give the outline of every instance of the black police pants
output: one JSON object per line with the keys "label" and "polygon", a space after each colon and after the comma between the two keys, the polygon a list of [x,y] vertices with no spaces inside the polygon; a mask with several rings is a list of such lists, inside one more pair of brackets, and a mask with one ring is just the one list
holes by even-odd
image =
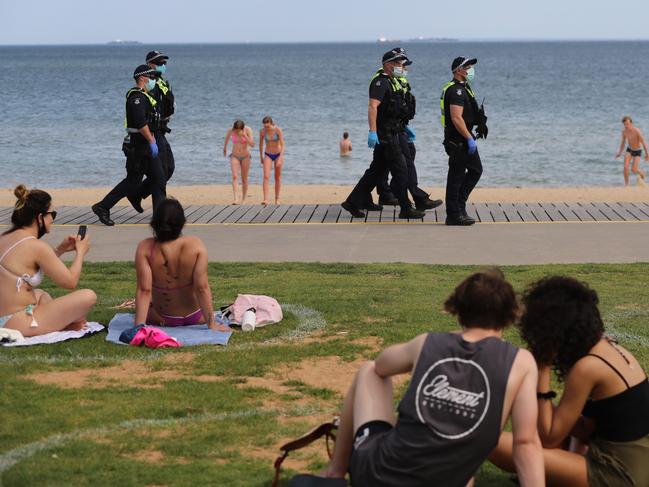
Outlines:
{"label": "black police pants", "polygon": [[483,170],[480,157],[477,148],[475,153],[471,155],[468,152],[468,148],[465,142],[459,142],[454,145],[446,143],[446,146],[449,153],[449,166],[447,178],[446,193],[445,197],[446,201],[446,208],[447,216],[453,218],[459,217],[466,209],[466,203],[470,194],[476,185],[480,178]]}
{"label": "black police pants", "polygon": [[[416,204],[424,201],[429,198],[429,194],[418,187],[418,178],[415,164],[416,150],[415,144],[408,141],[408,136],[406,132],[402,132],[399,137],[400,144],[406,161],[408,172],[407,185],[407,189],[412,196]],[[380,198],[389,199],[393,197],[394,193],[391,186],[388,182],[389,171],[386,170],[377,188],[377,192]]]}
{"label": "black police pants", "polygon": [[370,165],[347,198],[347,202],[357,208],[365,208],[372,200],[371,193],[373,189],[379,185],[388,171],[392,174],[392,191],[397,198],[402,209],[410,208],[410,203],[407,196],[407,184],[408,172],[406,160],[399,138],[399,133],[384,135],[380,138],[380,143],[375,146],[373,154],[373,159]]}
{"label": "black police pants", "polygon": [[[158,145],[159,153],[158,159],[159,157],[161,164],[162,176],[162,180],[161,184],[163,185],[165,194],[166,196],[166,184],[173,174],[175,169],[175,162],[173,153],[164,133],[160,132],[155,134],[156,144]],[[148,178],[140,184],[139,195],[140,198],[145,199],[152,194],[152,181]]]}
{"label": "black police pants", "polygon": [[146,175],[148,179],[151,179],[151,188],[154,208],[163,200],[166,195],[162,184],[163,179],[163,175],[159,158],[152,158],[150,154],[150,150],[148,146],[142,147],[131,150],[127,156],[126,164],[127,176],[110,191],[99,204],[102,207],[109,210],[123,198],[128,196],[133,197],[138,197],[143,177]]}

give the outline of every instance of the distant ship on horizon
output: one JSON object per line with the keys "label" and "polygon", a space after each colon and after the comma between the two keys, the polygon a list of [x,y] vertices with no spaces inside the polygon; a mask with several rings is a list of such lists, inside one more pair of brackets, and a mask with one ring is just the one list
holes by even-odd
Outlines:
{"label": "distant ship on horizon", "polygon": [[142,44],[142,43],[138,41],[128,40],[115,39],[115,40],[107,42],[108,45],[138,45]]}
{"label": "distant ship on horizon", "polygon": [[[419,36],[415,38],[406,39],[405,43],[406,42],[458,42],[458,39],[454,38],[447,38],[441,37],[439,38],[435,37],[431,37]],[[381,36],[377,40],[378,43],[384,43],[391,42],[389,43],[401,42],[401,39],[393,39]]]}

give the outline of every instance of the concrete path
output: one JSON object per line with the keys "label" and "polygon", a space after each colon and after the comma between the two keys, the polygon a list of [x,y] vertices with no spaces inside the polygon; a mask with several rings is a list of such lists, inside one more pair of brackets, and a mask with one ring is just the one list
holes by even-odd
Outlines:
{"label": "concrete path", "polygon": [[[398,262],[444,264],[491,264],[612,263],[649,261],[649,222],[634,222],[494,223],[480,223],[470,227],[448,227],[436,223],[328,224],[198,225],[187,225],[184,234],[200,236],[207,245],[211,261],[372,262]],[[88,232],[92,239],[92,247],[88,257],[89,261],[132,260],[137,242],[151,234],[148,226],[142,224],[110,227],[91,225]],[[74,226],[55,226],[52,235],[45,237],[56,245],[64,235],[75,230]]]}

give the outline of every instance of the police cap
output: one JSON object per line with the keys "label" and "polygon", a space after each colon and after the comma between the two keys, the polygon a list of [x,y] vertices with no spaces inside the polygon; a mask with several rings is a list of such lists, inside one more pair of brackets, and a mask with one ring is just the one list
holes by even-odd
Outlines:
{"label": "police cap", "polygon": [[406,55],[406,50],[400,47],[398,47],[389,51],[384,54],[382,60],[382,64],[385,64],[389,62],[403,60],[405,61],[404,65],[409,65],[413,63]]}
{"label": "police cap", "polygon": [[160,73],[154,69],[145,64],[138,66],[134,71],[133,76],[136,80],[139,76],[146,76],[152,78],[157,77]]}
{"label": "police cap", "polygon": [[159,51],[153,50],[155,51],[150,51],[146,56],[146,62],[149,63],[157,64],[161,64],[168,59],[170,58]]}
{"label": "police cap", "polygon": [[451,67],[453,72],[460,68],[462,68],[468,66],[474,65],[478,62],[476,58],[468,58],[461,56],[459,56],[454,59]]}

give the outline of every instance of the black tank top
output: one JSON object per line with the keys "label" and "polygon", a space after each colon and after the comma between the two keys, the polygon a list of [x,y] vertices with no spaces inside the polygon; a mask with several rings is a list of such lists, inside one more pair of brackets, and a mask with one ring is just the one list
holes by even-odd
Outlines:
{"label": "black tank top", "polygon": [[463,340],[459,333],[428,333],[409,386],[398,408],[398,420],[394,429],[386,435],[374,464],[376,479],[381,479],[381,485],[397,485],[405,487],[441,485],[448,487],[463,487],[497,444],[501,429],[502,412],[508,377],[518,349],[512,345],[493,336],[474,343]]}

